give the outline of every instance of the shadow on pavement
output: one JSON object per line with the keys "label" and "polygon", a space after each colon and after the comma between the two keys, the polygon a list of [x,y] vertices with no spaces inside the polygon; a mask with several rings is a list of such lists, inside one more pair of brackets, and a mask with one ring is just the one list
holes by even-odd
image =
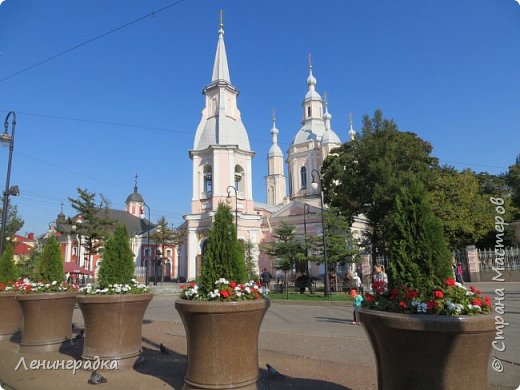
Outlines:
{"label": "shadow on pavement", "polygon": [[[160,345],[147,338],[143,337],[143,350],[141,356],[144,358],[140,364],[134,366],[134,370],[142,374],[153,376],[161,380],[175,389],[181,390],[184,383],[184,379],[187,363],[187,357],[172,350],[166,345],[165,353],[160,351]],[[297,378],[286,376],[282,379],[272,379],[266,369],[260,369],[260,379],[258,383],[258,390],[282,390],[286,389],[311,390],[315,389],[326,390],[350,390],[350,388],[334,383],[321,380],[301,378]]]}
{"label": "shadow on pavement", "polygon": [[339,318],[321,317],[313,317],[316,318],[319,322],[323,322],[342,323],[352,323],[352,320],[350,319]]}

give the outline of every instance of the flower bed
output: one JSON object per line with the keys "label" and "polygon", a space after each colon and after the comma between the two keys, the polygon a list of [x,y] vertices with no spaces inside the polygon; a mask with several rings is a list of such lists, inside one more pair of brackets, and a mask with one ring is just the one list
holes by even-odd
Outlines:
{"label": "flower bed", "polygon": [[70,284],[64,281],[62,282],[53,281],[48,283],[40,282],[42,281],[33,282],[28,279],[21,279],[13,284],[14,290],[19,292],[23,294],[38,293],[68,292],[73,292],[78,291],[78,285],[74,284]]}
{"label": "flower bed", "polygon": [[133,294],[141,294],[148,293],[149,289],[146,285],[138,283],[136,279],[132,279],[129,284],[108,284],[108,286],[104,288],[100,288],[94,285],[88,284],[80,289],[80,294],[91,295],[110,295]]}
{"label": "flower bed", "polygon": [[435,314],[455,316],[462,315],[473,315],[489,313],[492,309],[491,300],[489,296],[482,296],[481,291],[472,286],[468,289],[463,285],[448,277],[443,286],[432,287],[424,291],[419,291],[410,286],[398,288],[393,288],[389,292],[383,282],[376,282],[372,284],[373,294],[369,293],[365,293],[364,307],[377,310],[401,313],[424,314]]}
{"label": "flower bed", "polygon": [[10,291],[15,291],[15,282],[10,282],[4,283],[0,282],[0,293]]}
{"label": "flower bed", "polygon": [[257,300],[267,296],[269,291],[265,286],[261,286],[259,282],[251,281],[243,284],[239,284],[233,281],[229,281],[224,278],[221,278],[215,282],[216,289],[207,292],[199,287],[195,282],[191,282],[187,285],[181,285],[181,299],[192,300],[223,301]]}

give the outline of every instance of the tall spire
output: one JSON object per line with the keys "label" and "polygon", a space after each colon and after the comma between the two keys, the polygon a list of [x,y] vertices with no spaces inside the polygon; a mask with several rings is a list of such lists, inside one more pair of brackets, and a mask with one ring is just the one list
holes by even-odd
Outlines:
{"label": "tall spire", "polygon": [[134,193],[138,193],[138,180],[137,182],[138,177],[137,172],[134,177]]}
{"label": "tall spire", "polygon": [[312,71],[312,59],[311,54],[310,52],[308,56],[309,66],[309,75],[307,79],[307,85],[308,85],[310,90],[313,91],[314,91],[316,83],[317,83],[316,78],[313,76]]}
{"label": "tall spire", "polygon": [[349,113],[350,129],[348,132],[348,135],[350,140],[354,140],[356,135],[356,131],[353,129],[352,114],[353,113]]}
{"label": "tall spire", "polygon": [[220,21],[218,33],[219,37],[216,51],[213,71],[212,76],[212,82],[220,80],[226,81],[229,83],[231,83],[230,77],[224,40],[223,10],[220,10]]}
{"label": "tall spire", "polygon": [[278,130],[276,127],[276,112],[274,108],[273,109],[273,114],[272,118],[273,122],[273,126],[271,130],[272,138],[272,142],[273,144],[277,144],[277,136],[279,131]]}
{"label": "tall spire", "polygon": [[325,128],[326,131],[330,129],[330,123],[332,116],[328,111],[328,95],[325,91],[324,95],[324,99],[323,100],[325,108],[325,113],[324,111],[323,117]]}

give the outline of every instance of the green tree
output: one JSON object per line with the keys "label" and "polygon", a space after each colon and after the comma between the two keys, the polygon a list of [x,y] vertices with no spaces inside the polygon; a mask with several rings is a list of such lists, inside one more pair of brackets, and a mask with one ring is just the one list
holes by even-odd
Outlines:
{"label": "green tree", "polygon": [[260,280],[256,271],[256,267],[253,256],[254,245],[250,239],[245,241],[241,241],[244,253],[244,259],[249,280]]}
{"label": "green tree", "polygon": [[[361,260],[359,256],[359,243],[353,238],[348,221],[343,215],[341,215],[338,209],[332,207],[324,211],[325,233],[327,252],[327,262],[330,270],[336,271],[337,266],[347,263],[354,263]],[[321,236],[312,235],[308,235],[307,240],[310,244],[311,253],[310,260],[319,264],[323,263],[323,241]]]}
{"label": "green tree", "polygon": [[39,256],[35,274],[33,276],[38,280],[47,283],[55,281],[60,282],[64,281],[64,272],[63,261],[60,246],[55,236],[51,235],[46,241],[44,245],[41,253]]}
{"label": "green tree", "polygon": [[[22,228],[24,224],[24,220],[18,215],[18,211],[17,206],[10,203],[8,203],[7,214],[7,219],[5,233],[5,237],[12,237]],[[2,207],[0,207],[0,216],[2,212]]]}
{"label": "green tree", "polygon": [[305,251],[305,247],[296,237],[296,229],[295,227],[284,222],[282,222],[274,229],[274,242],[262,246],[262,251],[266,253],[270,256],[275,259],[274,267],[279,270],[283,270],[285,283],[286,296],[288,299],[287,278],[287,272],[293,270],[298,262],[306,261]]}
{"label": "green tree", "polygon": [[106,288],[110,284],[126,284],[130,283],[135,273],[133,255],[129,242],[129,236],[125,226],[120,225],[115,228],[114,234],[110,236],[106,243],[103,253],[103,260],[99,272],[99,284],[101,288]]}
{"label": "green tree", "polygon": [[490,213],[489,201],[481,193],[479,181],[476,175],[469,169],[459,172],[451,167],[436,168],[434,177],[431,183],[431,189],[428,196],[433,212],[443,222],[444,234],[452,250],[460,249],[468,245],[473,245],[489,231],[494,219]]}
{"label": "green tree", "polygon": [[506,184],[510,187],[512,196],[511,195],[512,204],[515,208],[515,213],[513,216],[514,219],[520,219],[520,155],[518,155],[514,164],[510,166],[506,175]]}
{"label": "green tree", "polygon": [[406,285],[412,286],[418,289],[439,284],[452,274],[451,263],[451,255],[445,240],[441,221],[433,213],[428,202],[426,188],[419,179],[411,175],[405,178],[403,185],[396,198],[396,209],[391,221],[391,230],[389,252],[390,259],[389,268],[389,281],[390,287],[400,287]]}
{"label": "green tree", "polygon": [[30,250],[29,256],[24,256],[20,258],[16,265],[18,269],[18,274],[22,277],[28,277],[29,279],[38,280],[38,273],[37,271],[39,260],[41,254],[41,250],[38,245]]}
{"label": "green tree", "polygon": [[413,133],[399,131],[397,124],[392,120],[384,119],[382,110],[376,110],[372,119],[365,115],[363,119],[363,128],[361,136],[337,148],[325,161],[322,169],[325,200],[329,205],[337,207],[351,224],[355,216],[362,214],[367,217],[369,228],[365,233],[368,239],[368,247],[375,257],[377,250],[385,256],[390,232],[390,218],[395,208],[395,198],[401,185],[401,178],[405,172],[416,174],[423,182],[430,183],[432,176],[432,167],[437,166],[437,159],[431,156],[432,148],[431,144],[423,140]]}
{"label": "green tree", "polygon": [[223,203],[219,203],[208,237],[203,259],[201,284],[207,293],[215,288],[215,283],[218,279],[222,278],[239,283],[243,283],[247,281],[247,274],[245,265],[243,248],[237,238],[236,228],[233,222],[233,217],[228,206]]}
{"label": "green tree", "polygon": [[13,248],[12,244],[7,244],[4,250],[4,252],[0,258],[0,282],[2,283],[13,282],[17,280],[18,274],[16,266],[14,261]]}
{"label": "green tree", "polygon": [[[81,223],[77,224],[77,232],[86,238],[82,244],[89,256],[98,253],[99,248],[103,246],[103,241],[108,235],[113,228],[115,222],[109,218],[108,209],[108,201],[101,195],[102,200],[99,205],[96,205],[96,193],[92,193],[85,189],[77,188],[78,199],[69,198],[72,207],[78,212],[78,217]],[[70,221],[70,225],[76,222]]]}

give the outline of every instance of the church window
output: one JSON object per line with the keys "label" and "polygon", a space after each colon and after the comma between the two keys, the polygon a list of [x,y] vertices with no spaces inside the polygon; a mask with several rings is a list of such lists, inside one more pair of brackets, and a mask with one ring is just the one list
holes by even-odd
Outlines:
{"label": "church window", "polygon": [[306,189],[307,187],[307,174],[306,167],[304,166],[300,168],[301,184],[301,189]]}
{"label": "church window", "polygon": [[212,195],[212,189],[213,185],[212,180],[212,167],[209,165],[205,165],[203,171],[203,190],[206,196],[208,197]]}
{"label": "church window", "polygon": [[242,198],[244,196],[243,194],[245,190],[245,177],[243,168],[239,165],[236,165],[235,168],[234,184],[237,191],[243,193],[241,194]]}
{"label": "church window", "polygon": [[307,108],[307,117],[311,117],[311,108],[309,105]]}

